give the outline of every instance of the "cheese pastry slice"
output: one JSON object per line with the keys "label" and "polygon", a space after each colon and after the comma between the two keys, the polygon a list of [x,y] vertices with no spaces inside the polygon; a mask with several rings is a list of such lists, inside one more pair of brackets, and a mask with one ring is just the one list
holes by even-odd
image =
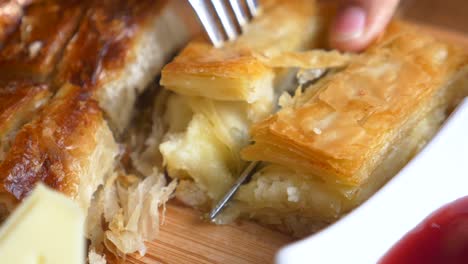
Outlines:
{"label": "cheese pastry slice", "polygon": [[233,42],[227,43],[221,48],[215,49],[206,39],[200,38],[191,41],[181,53],[170,63],[164,67],[162,75],[161,84],[166,88],[182,95],[197,96],[226,101],[244,101],[250,103],[262,100],[268,100],[272,96],[270,91],[275,77],[274,71],[255,56],[261,54],[272,56],[283,51],[291,51],[304,49],[317,44],[323,40],[317,37],[317,31],[323,29],[317,15],[317,6],[311,1],[264,0],[261,4],[263,10],[261,15],[246,27],[242,35]]}
{"label": "cheese pastry slice", "polygon": [[294,1],[271,0],[262,2],[263,13],[245,28],[245,33],[235,41],[220,48],[215,48],[206,40],[198,38],[190,42],[182,52],[163,69],[161,83],[166,89],[174,92],[168,99],[164,117],[168,131],[160,149],[170,177],[183,179],[177,190],[177,197],[189,205],[208,208],[229,188],[233,181],[241,172],[245,164],[240,157],[240,149],[249,142],[248,130],[251,123],[263,119],[273,111],[279,91],[291,85],[291,71],[273,68],[265,64],[259,57],[290,51],[300,51],[312,46],[316,46],[323,40],[324,18],[317,16],[317,5],[312,1],[306,0]]}
{"label": "cheese pastry slice", "polygon": [[35,187],[37,182],[42,182],[54,189],[63,193],[72,198],[86,211],[88,208],[93,194],[104,181],[106,176],[113,171],[118,151],[118,147],[104,119],[97,103],[85,92],[79,87],[71,85],[67,85],[61,88],[58,93],[33,121],[24,126],[18,133],[11,147],[0,166],[0,207],[4,216]]}
{"label": "cheese pastry slice", "polygon": [[145,0],[141,1],[129,0],[105,0],[103,1],[93,1],[79,27],[77,32],[64,52],[64,57],[59,66],[59,71],[56,82],[58,87],[68,82],[81,86],[95,93],[95,97],[109,119],[111,127],[118,133],[122,133],[129,123],[136,98],[160,72],[161,68],[168,58],[189,36],[190,32],[180,18],[177,1],[157,1]]}
{"label": "cheese pastry slice", "polygon": [[461,49],[436,40],[407,25],[395,22],[389,28],[384,37],[365,52],[352,59],[347,67],[330,73],[318,82],[306,88],[303,93],[299,93],[275,115],[253,126],[251,133],[255,143],[243,150],[242,157],[248,160],[266,161],[268,165],[254,176],[253,181],[241,188],[237,199],[243,214],[265,223],[275,225],[290,232],[301,234],[307,233],[332,221],[361,203],[393,176],[415,155],[436,132],[440,125],[461,98],[468,94],[468,57]]}

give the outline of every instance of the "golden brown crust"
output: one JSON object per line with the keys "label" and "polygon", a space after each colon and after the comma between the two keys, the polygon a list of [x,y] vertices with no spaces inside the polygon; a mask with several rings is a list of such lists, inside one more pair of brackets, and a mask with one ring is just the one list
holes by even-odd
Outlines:
{"label": "golden brown crust", "polygon": [[106,0],[102,1],[94,1],[87,12],[85,18],[81,24],[77,33],[65,50],[64,58],[60,65],[58,80],[60,84],[68,82],[84,87],[91,88],[96,88],[100,80],[104,78],[108,79],[113,77],[108,75],[115,69],[122,69],[124,65],[132,54],[134,45],[137,41],[142,32],[142,28],[145,28],[149,19],[157,15],[163,5],[166,5],[166,0],[157,2],[149,0],[138,1],[138,0]]}
{"label": "golden brown crust", "polygon": [[137,95],[143,92],[159,73],[163,65],[168,58],[188,37],[190,32],[183,24],[183,20],[178,17],[177,5],[173,5],[169,0],[158,1],[146,0],[142,1],[132,0],[106,0],[92,2],[77,32],[68,45],[64,53],[55,82],[55,86],[59,87],[65,83],[72,83],[93,92],[94,96],[105,113],[110,125],[116,133],[121,134],[127,127],[133,112],[133,108]]}
{"label": "golden brown crust", "polygon": [[315,85],[309,87],[303,95],[297,96],[291,104],[267,120],[256,124],[251,131],[256,143],[243,151],[244,158],[251,160],[264,160],[285,165],[297,169],[303,169],[319,176],[326,180],[356,185],[365,180],[378,164],[384,153],[406,128],[406,123],[413,119],[421,119],[434,104],[446,102],[433,102],[440,92],[444,90],[461,68],[467,65],[468,61],[466,54],[461,50],[422,34],[415,29],[400,23],[393,23],[383,38],[362,55],[356,57],[347,68],[335,74],[330,75]]}
{"label": "golden brown crust", "polygon": [[12,82],[8,84],[0,87],[0,136],[3,137],[14,128],[31,119],[31,117],[35,110],[45,103],[50,94],[48,90],[48,85],[44,84],[36,84],[28,82]]}
{"label": "golden brown crust", "polygon": [[78,0],[68,1],[51,0],[35,3],[26,8],[25,13],[15,31],[11,33],[0,52],[0,67],[2,81],[23,78],[31,80],[45,80],[54,70],[60,55],[64,47],[74,32],[81,16],[83,9],[83,5]]}
{"label": "golden brown crust", "polygon": [[190,42],[184,49],[172,62],[165,66],[163,73],[164,78],[162,82],[163,85],[168,84],[167,78],[172,78],[171,74],[187,74],[211,77],[212,76],[224,78],[238,78],[241,76],[251,75],[253,79],[264,74],[270,70],[254,57],[254,51],[249,47],[239,47],[234,44],[232,46],[215,49],[206,39],[198,38],[200,39]]}
{"label": "golden brown crust", "polygon": [[4,161],[0,166],[0,193],[4,196],[8,194],[19,200],[29,193],[38,181],[42,181],[51,187],[72,197],[77,195],[80,181],[79,176],[83,167],[81,162],[86,162],[97,143],[94,137],[96,131],[104,122],[101,112],[96,102],[90,98],[89,94],[83,92],[79,87],[69,86],[62,89],[50,104],[44,108],[39,116],[21,129]]}
{"label": "golden brown crust", "polygon": [[170,63],[163,68],[161,83],[165,87],[178,93],[191,96],[196,95],[219,100],[242,100],[252,101],[253,89],[259,88],[259,82],[273,74],[272,68],[266,66],[253,55],[257,52],[269,54],[275,54],[281,51],[289,51],[303,49],[313,44],[310,38],[317,35],[309,33],[317,29],[315,12],[316,6],[314,1],[301,0],[297,1],[271,0],[263,2],[263,14],[248,25],[243,35],[231,43],[227,43],[221,48],[214,48],[207,40],[200,37],[194,40]]}
{"label": "golden brown crust", "polygon": [[283,52],[273,55],[256,54],[256,57],[266,65],[273,68],[289,68],[312,69],[325,69],[345,67],[353,57],[351,54],[343,53],[334,50],[330,51],[315,49],[314,50],[304,51],[291,51]]}

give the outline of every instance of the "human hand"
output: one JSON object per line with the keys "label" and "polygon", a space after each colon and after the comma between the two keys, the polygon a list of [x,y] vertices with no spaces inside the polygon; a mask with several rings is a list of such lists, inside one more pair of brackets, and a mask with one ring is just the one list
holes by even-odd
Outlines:
{"label": "human hand", "polygon": [[333,48],[345,51],[360,51],[366,47],[383,31],[393,15],[398,5],[399,0],[340,0],[340,7],[331,28],[330,37],[330,43]]}

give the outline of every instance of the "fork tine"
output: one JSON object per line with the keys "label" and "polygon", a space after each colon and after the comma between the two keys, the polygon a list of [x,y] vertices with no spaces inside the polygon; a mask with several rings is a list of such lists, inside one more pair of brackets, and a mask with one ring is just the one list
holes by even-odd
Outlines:
{"label": "fork tine", "polygon": [[212,17],[208,6],[204,0],[189,0],[192,7],[196,13],[206,32],[211,41],[215,47],[220,47],[224,41],[224,37],[222,32],[218,28],[216,20]]}
{"label": "fork tine", "polygon": [[234,14],[241,29],[246,25],[249,20],[249,18],[247,14],[245,13],[243,4],[240,2],[244,0],[229,0],[229,2],[230,4]]}
{"label": "fork tine", "polygon": [[243,184],[250,179],[258,166],[260,165],[260,162],[256,161],[257,162],[252,162],[247,166],[231,188],[221,199],[212,210],[209,215],[210,221],[214,221],[216,217],[223,209],[238,190],[242,184]]}
{"label": "fork tine", "polygon": [[250,13],[251,17],[254,17],[258,15],[258,10],[259,12],[258,6],[259,8],[258,1],[256,0],[246,0],[248,9]]}
{"label": "fork tine", "polygon": [[225,0],[211,0],[212,3],[220,21],[227,36],[230,41],[234,40],[238,35],[238,31],[236,26],[236,22],[233,21],[228,10],[227,9],[227,4],[223,1]]}

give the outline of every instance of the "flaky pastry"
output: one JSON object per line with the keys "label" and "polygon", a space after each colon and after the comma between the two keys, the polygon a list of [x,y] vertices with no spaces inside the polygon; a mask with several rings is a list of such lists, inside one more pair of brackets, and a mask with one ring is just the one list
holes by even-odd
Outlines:
{"label": "flaky pastry", "polygon": [[241,172],[245,164],[240,157],[240,149],[249,142],[248,130],[252,122],[263,119],[273,111],[280,91],[291,86],[293,71],[273,68],[257,57],[260,54],[274,55],[284,52],[298,51],[317,46],[323,41],[324,19],[317,15],[317,6],[314,1],[304,0],[296,1],[270,0],[262,2],[262,14],[246,26],[244,34],[234,41],[218,49],[213,47],[208,41],[200,37],[192,40],[172,62],[165,66],[162,72],[161,84],[167,89],[174,92],[168,99],[165,116],[169,127],[164,142],[159,146],[170,177],[183,179],[177,191],[178,198],[188,204],[200,207],[208,207],[224,193]]}
{"label": "flaky pastry", "polygon": [[267,166],[255,175],[253,181],[241,188],[237,197],[239,213],[296,234],[306,234],[331,222],[361,203],[393,176],[429,141],[459,100],[468,94],[468,57],[463,50],[433,38],[404,23],[393,22],[383,37],[362,54],[354,56],[345,68],[332,71],[317,82],[296,93],[294,97],[286,102],[278,113],[252,126],[251,134],[255,143],[242,150],[242,157],[248,160],[266,161]]}

